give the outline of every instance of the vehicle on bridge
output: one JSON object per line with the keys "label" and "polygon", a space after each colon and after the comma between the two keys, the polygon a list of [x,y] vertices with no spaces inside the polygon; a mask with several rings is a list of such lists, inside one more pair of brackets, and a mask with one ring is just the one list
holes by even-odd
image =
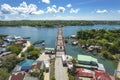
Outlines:
{"label": "vehicle on bridge", "polygon": [[66,55],[62,55],[62,60],[63,66],[67,66],[67,59]]}

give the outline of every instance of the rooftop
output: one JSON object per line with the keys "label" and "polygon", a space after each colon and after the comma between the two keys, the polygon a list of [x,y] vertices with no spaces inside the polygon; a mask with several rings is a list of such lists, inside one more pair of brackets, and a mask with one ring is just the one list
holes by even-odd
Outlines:
{"label": "rooftop", "polygon": [[25,80],[40,80],[38,78],[34,77],[28,77],[28,76],[23,79]]}
{"label": "rooftop", "polygon": [[24,76],[24,72],[18,72],[16,73],[15,73],[11,75],[9,80],[23,80]]}
{"label": "rooftop", "polygon": [[77,74],[78,75],[82,77],[91,77],[92,79],[93,75],[93,71],[92,71],[88,69],[80,68],[76,68]]}
{"label": "rooftop", "polygon": [[97,66],[89,65],[80,64],[76,64],[77,67],[82,67],[92,69],[97,69],[98,67]]}
{"label": "rooftop", "polygon": [[78,61],[82,61],[91,62],[92,61],[97,63],[99,61],[95,58],[90,56],[84,55],[78,55],[77,57]]}
{"label": "rooftop", "polygon": [[22,69],[20,70],[29,70],[32,66],[32,65],[35,61],[36,60],[31,60],[27,59],[23,61],[18,64],[20,66],[18,67]]}
{"label": "rooftop", "polygon": [[54,50],[54,48],[45,48],[45,50],[55,51]]}
{"label": "rooftop", "polygon": [[103,80],[115,80],[115,78],[107,73],[103,71],[99,71],[95,70],[95,75],[96,79]]}
{"label": "rooftop", "polygon": [[34,62],[36,60],[34,60],[27,59],[19,63],[19,66],[31,66]]}

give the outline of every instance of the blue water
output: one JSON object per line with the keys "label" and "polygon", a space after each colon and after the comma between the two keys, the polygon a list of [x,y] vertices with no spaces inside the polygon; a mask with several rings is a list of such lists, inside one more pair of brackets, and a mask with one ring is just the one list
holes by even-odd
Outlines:
{"label": "blue water", "polygon": [[[34,42],[38,40],[45,40],[45,43],[46,47],[53,47],[54,49],[57,35],[57,27],[52,28],[40,27],[35,27],[23,26],[19,27],[15,26],[17,27],[0,27],[0,34],[16,35],[23,37],[31,37],[30,41],[33,43]],[[100,63],[104,64],[105,67],[107,72],[110,72],[108,73],[113,74],[115,69],[116,69],[116,67],[117,63],[111,61],[105,60],[103,60],[97,56],[95,56],[90,53],[84,52],[86,51],[76,46],[72,46],[68,44],[66,44],[66,50],[67,54],[71,55],[72,56],[76,57],[78,53],[79,54],[90,55],[96,58],[97,58]],[[79,30],[94,29],[120,29],[120,26],[115,26],[111,25],[113,26],[105,25],[96,25],[94,26],[67,26],[63,27],[63,35],[65,36],[69,36],[73,34],[77,34],[75,33]]]}

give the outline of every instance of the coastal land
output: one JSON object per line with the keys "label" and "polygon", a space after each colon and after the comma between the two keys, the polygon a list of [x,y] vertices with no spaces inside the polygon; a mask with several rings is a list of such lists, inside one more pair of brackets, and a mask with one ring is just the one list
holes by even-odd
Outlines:
{"label": "coastal land", "polygon": [[94,21],[80,20],[14,20],[12,21],[0,21],[0,26],[13,26],[11,27],[16,26],[37,26],[41,27],[42,26],[49,27],[53,27],[58,25],[69,26],[85,26],[89,25],[87,26],[96,25],[120,25],[120,21],[96,21],[98,20]]}
{"label": "coastal land", "polygon": [[[51,32],[46,34],[52,34],[52,35],[57,33],[57,28],[58,30],[58,35],[55,35],[58,37],[53,36],[56,38],[52,38],[53,40],[57,39],[58,42],[56,42],[57,46],[55,48],[49,47],[51,48],[47,48],[47,45],[50,40],[52,36],[46,35],[46,39],[45,40],[42,38],[43,34],[37,33],[38,34],[39,34],[41,40],[35,42],[36,43],[37,42],[37,44],[41,44],[41,47],[39,48],[36,46],[32,44],[34,44],[33,42],[28,44],[29,40],[23,38],[25,37],[17,36],[13,35],[15,36],[5,34],[1,34],[1,57],[2,55],[1,66],[0,71],[6,74],[2,76],[7,76],[6,79],[3,79],[0,77],[2,80],[8,80],[8,78],[11,79],[16,75],[15,77],[17,77],[16,73],[17,74],[22,74],[24,75],[22,77],[26,79],[30,77],[35,79],[40,77],[41,80],[55,80],[55,78],[58,80],[61,78],[65,78],[64,80],[68,80],[67,78],[70,78],[68,79],[73,80],[80,77],[80,78],[84,80],[84,78],[92,77],[97,79],[97,76],[93,75],[93,73],[97,74],[98,72],[110,76],[109,74],[110,74],[106,68],[107,65],[105,64],[110,64],[106,62],[108,58],[108,60],[118,61],[119,47],[119,42],[120,44],[119,37],[120,29],[112,30],[99,29],[97,28],[89,30],[83,30],[78,26],[80,28],[75,28],[75,26],[73,26],[72,30],[76,33],[75,36],[71,36],[76,38],[74,39],[68,38],[72,41],[72,40],[79,41],[78,42],[78,46],[82,46],[78,49],[85,48],[84,51],[88,50],[93,53],[88,53],[82,54],[81,51],[78,51],[77,58],[73,59],[69,59],[68,54],[66,56],[66,51],[67,52],[64,45],[69,45],[68,47],[73,46],[71,47],[76,47],[71,45],[73,44],[70,42],[71,44],[68,43],[64,44],[64,39],[62,35],[62,28],[54,27],[55,29],[51,28],[45,28],[43,31],[47,32],[48,30],[49,29],[51,30]],[[104,58],[105,65],[95,57],[96,54],[98,54],[100,58]],[[36,32],[41,32],[36,30],[42,30],[35,27],[28,27],[28,28],[32,28],[31,30],[31,31],[34,30],[33,28],[35,28],[35,31]],[[65,54],[64,56],[58,54],[63,51]],[[88,55],[90,54],[95,53],[93,52],[98,52],[93,56]],[[69,37],[74,33],[65,33],[70,35],[69,36]],[[65,30],[67,30],[71,31],[70,27]],[[45,67],[43,69],[42,66],[43,62]],[[64,32],[66,27],[62,27],[64,28],[63,30]],[[91,75],[86,75],[84,75],[89,73]],[[63,76],[65,77],[59,77],[59,75]],[[2,28],[8,28],[3,26]],[[68,51],[73,51],[73,49],[72,49]],[[68,69],[68,73],[66,69],[66,67]],[[15,27],[10,26],[13,28],[11,29],[15,28]],[[61,68],[62,72],[59,71]],[[19,32],[20,30],[22,28],[19,28]],[[73,29],[74,27],[76,30],[76,31]],[[29,34],[32,39],[32,37],[29,33],[28,36]],[[8,53],[6,55],[6,52],[10,52]],[[89,64],[84,64],[84,63],[88,63]],[[76,54],[75,50],[74,53],[75,54]],[[83,59],[80,57],[84,57]],[[67,67],[65,66],[63,65],[67,65]],[[102,80],[106,80],[108,79],[104,79]],[[25,28],[24,26],[22,29]],[[52,32],[54,32],[56,33],[51,33]],[[87,28],[89,27],[87,26],[86,26]],[[73,41],[73,42],[74,44],[75,42]],[[10,66],[7,65],[10,64]],[[39,68],[37,67],[38,65],[39,67]],[[26,76],[24,76],[25,73]],[[83,77],[80,76],[84,76],[83,75],[85,76]],[[99,26],[101,25],[96,25]],[[112,26],[107,26],[110,27]],[[47,29],[46,31],[44,30]],[[67,75],[62,75],[65,74]],[[106,77],[109,78],[111,77]],[[49,41],[48,39],[49,37]],[[51,76],[52,74],[52,78]]]}

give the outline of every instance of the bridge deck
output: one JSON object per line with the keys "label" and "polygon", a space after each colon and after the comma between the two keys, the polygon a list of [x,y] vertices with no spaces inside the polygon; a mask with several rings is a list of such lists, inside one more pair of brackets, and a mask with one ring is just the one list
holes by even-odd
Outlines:
{"label": "bridge deck", "polygon": [[62,55],[66,55],[66,54],[65,50],[66,52],[65,48],[64,39],[62,33],[62,29],[60,26],[58,29],[58,33],[56,45],[56,49],[54,50],[56,50],[56,54],[55,67],[55,76],[56,80],[68,80],[67,67],[65,67],[63,66],[61,57]]}

